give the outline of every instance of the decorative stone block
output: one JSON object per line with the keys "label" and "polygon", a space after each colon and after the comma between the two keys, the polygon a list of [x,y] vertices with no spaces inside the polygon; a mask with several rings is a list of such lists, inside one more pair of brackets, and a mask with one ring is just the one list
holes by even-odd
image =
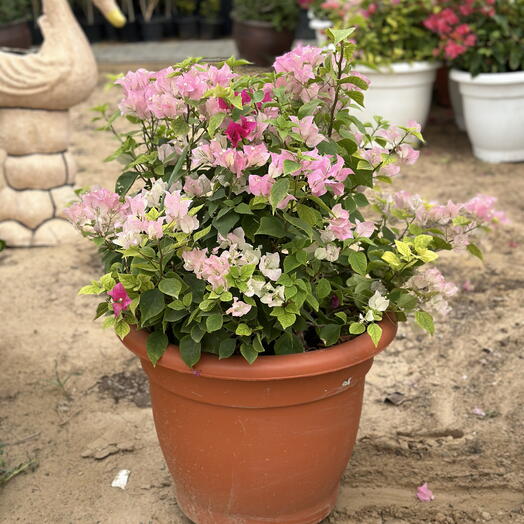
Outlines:
{"label": "decorative stone block", "polygon": [[56,218],[44,222],[35,232],[33,239],[33,246],[53,246],[68,243],[77,243],[81,237],[70,223],[62,219]]}
{"label": "decorative stone block", "polygon": [[17,191],[6,186],[0,193],[0,221],[12,219],[32,229],[34,229],[46,220],[52,218],[54,214],[54,207],[51,198],[50,193],[46,191],[33,190]]}
{"label": "decorative stone block", "polygon": [[66,183],[68,178],[67,174],[68,168],[63,153],[55,154],[34,154],[23,156],[8,156],[4,165],[5,176],[8,183],[12,188],[20,190],[29,189],[48,189],[62,185]]}
{"label": "decorative stone block", "polygon": [[67,179],[66,184],[72,184],[75,182],[77,170],[77,165],[74,156],[68,152],[64,152],[64,159],[66,164],[67,172]]}
{"label": "decorative stone block", "polygon": [[64,209],[72,202],[78,200],[77,196],[74,192],[73,187],[69,185],[65,185],[51,190],[51,197],[55,207],[55,216],[65,218],[63,214]]}
{"label": "decorative stone block", "polygon": [[14,108],[0,108],[0,145],[10,155],[25,155],[37,153],[58,153],[67,150],[70,141],[71,131],[71,125],[69,111],[56,111]]}
{"label": "decorative stone block", "polygon": [[33,233],[31,229],[25,227],[19,223],[9,219],[8,221],[0,222],[0,239],[4,240],[8,247],[27,247],[31,246]]}

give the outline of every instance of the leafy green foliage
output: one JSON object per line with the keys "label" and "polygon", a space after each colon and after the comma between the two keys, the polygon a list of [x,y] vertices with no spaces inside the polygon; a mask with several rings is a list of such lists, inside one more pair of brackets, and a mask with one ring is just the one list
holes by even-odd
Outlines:
{"label": "leafy green foliage", "polygon": [[253,21],[266,22],[270,23],[272,27],[278,31],[286,30],[293,30],[296,26],[298,22],[299,10],[298,4],[296,0],[268,0],[261,2],[258,0],[234,0],[233,18],[240,21]]}

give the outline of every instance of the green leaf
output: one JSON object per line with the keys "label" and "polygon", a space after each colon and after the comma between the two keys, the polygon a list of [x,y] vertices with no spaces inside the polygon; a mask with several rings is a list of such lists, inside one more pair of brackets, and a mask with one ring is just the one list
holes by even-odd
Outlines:
{"label": "green leaf", "polygon": [[220,313],[216,313],[211,315],[206,319],[206,327],[208,332],[211,333],[217,331],[221,329],[223,325],[223,315]]}
{"label": "green leaf", "polygon": [[303,204],[298,204],[296,207],[299,218],[311,226],[314,226],[321,223],[322,219],[322,214],[315,209],[310,207]]}
{"label": "green leaf", "polygon": [[103,292],[104,290],[96,281],[95,283],[83,287],[78,291],[78,295],[84,295],[99,294]]}
{"label": "green leaf", "polygon": [[285,312],[281,312],[277,317],[279,322],[281,325],[283,329],[288,329],[287,328],[292,326],[296,321],[296,315],[292,313]]}
{"label": "green leaf", "polygon": [[215,137],[214,136],[217,130],[221,125],[225,118],[226,114],[221,112],[213,114],[209,120],[208,131],[211,137]]}
{"label": "green leaf", "polygon": [[192,368],[200,360],[201,352],[201,346],[200,342],[196,342],[189,336],[185,336],[180,340],[179,347],[181,356],[183,360],[187,366]]}
{"label": "green leaf", "polygon": [[[195,342],[200,343],[205,334],[206,334],[204,330],[199,324],[195,324],[192,328],[190,333],[191,337]],[[189,318],[188,323],[192,321],[192,318],[194,318],[194,314]]]}
{"label": "green leaf", "polygon": [[253,215],[253,213],[249,205],[243,202],[241,202],[234,208],[237,213],[240,214],[249,215]]}
{"label": "green leaf", "polygon": [[105,291],[109,291],[113,289],[116,284],[116,282],[111,273],[107,273],[100,278],[100,283],[103,287]]}
{"label": "green leaf", "polygon": [[96,320],[107,312],[109,311],[109,306],[108,302],[103,302],[97,305],[96,313],[94,319]]}
{"label": "green leaf", "polygon": [[278,238],[282,238],[286,236],[286,232],[284,228],[283,221],[273,216],[266,216],[261,218],[260,226],[254,235],[264,235],[273,237]]}
{"label": "green leaf", "polygon": [[173,132],[176,137],[180,137],[185,136],[189,133],[189,129],[190,129],[188,124],[183,117],[181,117],[176,119],[173,123],[172,128]]}
{"label": "green leaf", "polygon": [[474,256],[478,258],[482,261],[483,261],[483,255],[481,250],[474,244],[469,244],[467,247],[468,252]]}
{"label": "green leaf", "polygon": [[347,39],[355,30],[355,28],[349,28],[347,29],[342,29],[338,30],[334,29],[328,29],[327,32],[328,36],[332,42],[336,45],[342,41]]}
{"label": "green leaf", "polygon": [[224,339],[226,340],[222,340],[219,346],[219,359],[229,358],[230,357],[234,354],[236,347],[236,340],[232,339]]}
{"label": "green leaf", "polygon": [[331,324],[324,326],[319,329],[318,334],[325,346],[331,346],[337,343],[340,337],[341,326],[337,324]]}
{"label": "green leaf", "polygon": [[178,279],[174,278],[167,278],[169,279],[164,279],[159,283],[158,287],[161,292],[165,294],[173,297],[178,298],[179,294],[182,289],[182,283]]}
{"label": "green leaf", "polygon": [[117,335],[120,339],[124,339],[129,333],[130,331],[130,327],[128,323],[124,320],[123,319],[119,319],[116,323],[114,328]]}
{"label": "green leaf", "polygon": [[433,335],[435,330],[434,325],[433,317],[429,314],[423,311],[416,311],[415,314],[415,321],[420,327],[428,332]]}
{"label": "green leaf", "polygon": [[149,320],[162,312],[165,307],[165,302],[163,293],[157,289],[153,289],[148,291],[147,291],[140,296],[140,301],[139,305],[141,321],[142,326]]}
{"label": "green leaf", "polygon": [[207,226],[207,227],[201,230],[200,230],[193,234],[193,241],[196,242],[207,235],[210,231],[211,230],[211,226]]}
{"label": "green leaf", "polygon": [[284,162],[283,167],[283,171],[285,175],[293,173],[297,171],[301,168],[300,164],[294,161],[287,159]]}
{"label": "green leaf", "polygon": [[146,346],[147,354],[154,367],[157,363],[160,358],[161,358],[168,346],[168,338],[166,334],[161,331],[154,331],[148,335]]}
{"label": "green leaf", "polygon": [[244,323],[240,323],[237,327],[235,333],[236,335],[243,336],[249,336],[252,334],[252,330],[248,325]]}
{"label": "green leaf", "polygon": [[390,251],[388,251],[383,254],[381,258],[388,263],[390,267],[391,267],[395,270],[399,270],[402,266],[402,264],[400,260],[396,254]]}
{"label": "green leaf", "polygon": [[225,237],[233,228],[240,218],[236,213],[232,212],[228,212],[219,218],[213,221],[213,227],[215,227],[221,235]]}
{"label": "green leaf", "polygon": [[363,333],[366,329],[364,325],[364,324],[357,322],[353,322],[350,326],[349,330],[350,334],[353,334],[358,335]]}
{"label": "green leaf", "polygon": [[331,290],[331,285],[330,283],[327,279],[323,278],[318,281],[318,282],[316,286],[316,294],[319,299],[321,299],[325,298],[330,294]]}
{"label": "green leaf", "polygon": [[367,271],[367,258],[365,253],[352,250],[349,250],[348,256],[348,260],[350,265],[355,272],[361,275],[366,275]]}
{"label": "green leaf", "polygon": [[256,360],[258,356],[258,352],[250,345],[245,343],[241,343],[240,351],[242,355],[249,364],[251,364]]}
{"label": "green leaf", "polygon": [[115,192],[121,196],[126,195],[138,177],[138,172],[129,171],[125,172],[118,177],[115,184]]}
{"label": "green leaf", "polygon": [[186,145],[182,151],[172,172],[167,183],[167,186],[170,187],[180,178],[179,174],[188,154],[189,150],[189,145]]}
{"label": "green leaf", "polygon": [[277,179],[277,180],[273,185],[271,189],[270,200],[271,204],[274,210],[280,201],[284,199],[284,197],[288,194],[290,183],[290,179],[281,177]]}
{"label": "green leaf", "polygon": [[378,324],[372,323],[373,324],[369,324],[367,328],[367,332],[370,336],[375,346],[376,347],[377,347],[382,335],[382,329]]}

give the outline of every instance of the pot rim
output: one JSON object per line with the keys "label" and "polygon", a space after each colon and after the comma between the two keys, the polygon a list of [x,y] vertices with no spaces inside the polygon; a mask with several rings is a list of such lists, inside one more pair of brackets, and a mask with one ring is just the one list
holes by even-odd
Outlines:
{"label": "pot rim", "polygon": [[233,15],[231,17],[235,23],[240,24],[251,26],[276,30],[271,22],[256,20],[249,20],[239,19]]}
{"label": "pot rim", "polygon": [[395,62],[388,65],[378,67],[378,69],[374,69],[364,65],[358,64],[354,67],[355,70],[366,74],[408,74],[432,71],[438,69],[442,64],[437,61],[418,61],[414,62]]}
{"label": "pot rim", "polygon": [[456,69],[452,69],[450,72],[450,78],[457,82],[476,85],[498,85],[519,84],[524,83],[524,71],[519,71],[499,73],[483,73],[473,77],[470,72]]}
{"label": "pot rim", "polygon": [[[251,366],[240,354],[220,361],[216,355],[203,353],[199,362],[194,368],[189,368],[181,357],[177,346],[170,344],[162,357],[156,365],[185,374],[194,374],[196,370],[200,376],[226,380],[251,381],[264,381],[292,379],[320,375],[337,371],[357,365],[372,358],[390,344],[397,332],[397,323],[393,313],[387,313],[379,324],[383,331],[377,348],[373,343],[369,335],[365,333],[347,342],[328,348],[296,354],[259,356]],[[131,331],[122,341],[127,348],[142,359],[148,360],[146,346],[148,333],[144,330],[138,330],[132,326]]]}

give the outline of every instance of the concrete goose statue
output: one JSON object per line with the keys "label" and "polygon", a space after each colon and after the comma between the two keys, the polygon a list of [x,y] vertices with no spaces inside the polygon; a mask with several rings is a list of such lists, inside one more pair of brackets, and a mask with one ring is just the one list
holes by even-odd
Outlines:
{"label": "concrete goose statue", "polygon": [[[71,226],[60,216],[65,204],[74,198],[73,186],[76,169],[74,160],[68,150],[71,131],[69,109],[87,98],[95,88],[98,75],[96,62],[88,42],[70,8],[67,0],[43,0],[43,16],[38,20],[44,39],[41,48],[36,53],[21,54],[0,51],[0,239],[4,239],[10,246],[56,245],[74,238]],[[119,28],[125,24],[125,18],[114,0],[92,0],[110,22]]]}

